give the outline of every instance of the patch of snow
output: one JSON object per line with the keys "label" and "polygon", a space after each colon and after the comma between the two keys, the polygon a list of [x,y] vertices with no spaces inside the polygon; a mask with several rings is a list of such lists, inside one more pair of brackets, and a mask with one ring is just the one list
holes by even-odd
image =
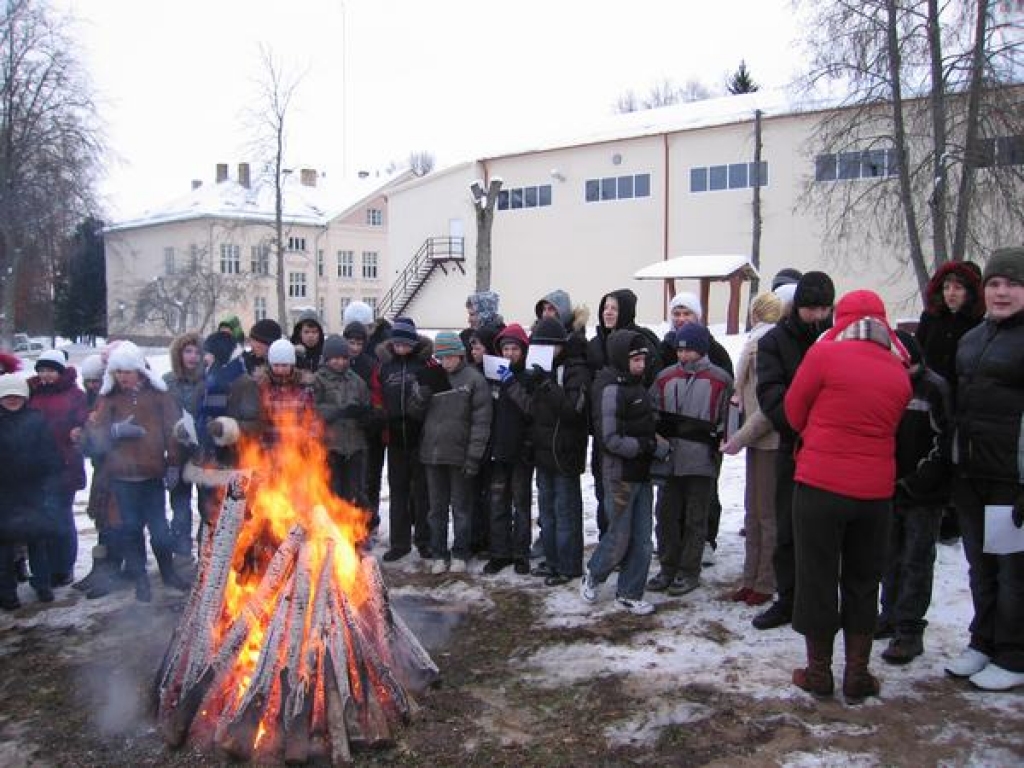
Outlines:
{"label": "patch of snow", "polygon": [[656,701],[646,710],[638,713],[633,718],[610,725],[605,730],[605,736],[611,746],[653,746],[662,730],[667,726],[693,723],[706,718],[714,712],[707,706],[690,702],[670,702]]}

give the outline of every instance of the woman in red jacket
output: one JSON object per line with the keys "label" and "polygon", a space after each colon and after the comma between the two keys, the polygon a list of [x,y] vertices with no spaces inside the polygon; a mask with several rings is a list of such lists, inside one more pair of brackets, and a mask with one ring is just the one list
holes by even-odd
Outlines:
{"label": "woman in red jacket", "polygon": [[867,671],[876,619],[879,583],[883,572],[895,478],[895,433],[912,392],[907,367],[907,354],[887,323],[884,305],[876,293],[864,290],[849,292],[836,304],[835,325],[806,354],[785,397],[785,415],[798,435],[793,513],[796,560],[796,589],[792,627],[806,638],[808,667],[793,671],[793,683],[816,695],[831,696],[833,689],[831,666],[834,636],[841,627],[844,633],[846,664],[842,689],[849,704],[879,693],[880,683]]}

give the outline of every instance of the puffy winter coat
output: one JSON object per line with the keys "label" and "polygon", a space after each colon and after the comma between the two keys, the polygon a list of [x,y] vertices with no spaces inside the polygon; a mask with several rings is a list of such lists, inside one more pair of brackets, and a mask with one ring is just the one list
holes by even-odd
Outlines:
{"label": "puffy winter coat", "polygon": [[796,436],[786,417],[784,406],[785,395],[807,351],[824,328],[803,323],[794,309],[790,315],[784,318],[761,338],[757,346],[756,391],[760,410],[770,421],[780,437],[780,450],[790,450],[795,442]]}
{"label": "puffy winter coat", "polygon": [[886,329],[884,308],[876,295],[868,291],[853,291],[836,304],[836,325],[831,334],[836,340],[821,340],[808,351],[785,395],[784,405],[787,421],[800,436],[796,457],[795,479],[804,484],[850,498],[870,500],[892,498],[896,476],[895,434],[911,394],[910,378],[904,363],[890,347],[870,339],[843,339],[844,330],[866,316]]}
{"label": "puffy winter coat", "polygon": [[182,411],[186,411],[194,417],[197,416],[203,389],[203,379],[202,362],[196,372],[190,372],[185,369],[181,358],[182,352],[186,346],[192,345],[202,350],[202,342],[197,333],[187,333],[175,338],[170,345],[169,354],[172,370],[164,374],[163,379],[167,387],[168,393],[175,399]]}
{"label": "puffy winter coat", "polygon": [[[533,382],[529,396],[532,440],[536,465],[564,475],[580,475],[585,471],[590,415],[590,390],[592,378],[580,345],[567,345],[559,358],[554,360],[554,370],[545,374],[540,380]],[[576,350],[576,355],[570,354],[572,349]]]}
{"label": "puffy winter coat", "polygon": [[1024,311],[1000,322],[988,319],[961,338],[956,359],[958,385],[956,403],[956,450],[954,458],[961,472],[970,477],[985,478],[1024,484],[1022,445],[1024,414]]}
{"label": "puffy winter coat", "polygon": [[926,367],[921,367],[912,377],[913,396],[900,422],[896,439],[897,477],[896,501],[908,504],[944,505],[949,500],[951,473],[951,448],[953,428],[952,406],[949,387],[943,378]]}
{"label": "puffy winter coat", "polygon": [[[921,347],[926,365],[945,379],[949,384],[954,397],[956,390],[956,359],[957,345],[965,333],[979,324],[982,320],[985,308],[978,276],[962,262],[948,262],[939,268],[929,282],[926,292],[926,306],[921,315],[915,335]],[[949,310],[943,298],[943,284],[949,275],[955,275],[967,289],[967,298],[960,310],[954,313]]]}
{"label": "puffy winter coat", "polygon": [[313,384],[313,397],[317,412],[325,424],[324,442],[328,450],[346,457],[366,449],[367,444],[362,424],[370,420],[371,410],[369,389],[361,377],[349,368],[342,372],[334,370],[325,364],[316,372]]}
{"label": "puffy winter coat", "polygon": [[[628,289],[620,289],[606,294],[600,301],[598,313],[598,323],[594,337],[589,340],[586,355],[588,364],[595,375],[604,367],[611,364],[608,346],[608,341],[612,332],[618,330],[629,330],[644,335],[649,353],[647,359],[648,363],[643,382],[647,385],[653,382],[655,376],[662,366],[659,338],[649,329],[635,323],[637,298],[634,292]],[[608,297],[616,298],[620,310],[615,328],[605,328],[603,318],[603,312]]]}
{"label": "puffy winter coat", "polygon": [[381,363],[380,377],[387,432],[386,438],[389,445],[404,448],[414,448],[419,445],[425,411],[425,402],[417,396],[418,389],[417,376],[425,367],[432,354],[433,346],[430,340],[422,336],[410,354],[400,356],[395,354],[393,344],[390,339],[377,346],[377,356]]}
{"label": "puffy winter coat", "polygon": [[422,464],[458,466],[478,469],[485,453],[491,426],[492,405],[489,386],[482,374],[464,361],[455,372],[447,375],[450,388],[427,396],[426,408],[420,452]]}
{"label": "puffy winter coat", "polygon": [[64,492],[64,462],[43,414],[26,405],[14,413],[0,406],[0,519],[0,543],[9,544],[53,535],[61,531],[60,499]]}
{"label": "puffy winter coat", "polygon": [[37,375],[29,379],[30,395],[29,405],[43,414],[52,434],[63,464],[63,485],[65,492],[72,492],[86,487],[84,460],[80,449],[71,439],[71,430],[85,426],[89,412],[86,395],[77,385],[77,376],[75,368],[68,366],[53,384],[44,384]]}
{"label": "puffy winter coat", "polygon": [[[167,392],[155,388],[150,379],[143,377],[137,388],[127,389],[115,384],[110,392],[102,396],[87,428],[90,445],[95,446],[100,454],[105,456],[105,468],[110,478],[122,480],[137,480],[163,478],[167,465],[181,465],[181,446],[173,434],[175,424],[180,417],[179,407]],[[141,438],[114,439],[111,434],[111,425],[129,418],[147,431]]]}
{"label": "puffy winter coat", "polygon": [[283,425],[290,429],[300,430],[309,428],[307,417],[312,417],[314,408],[312,390],[303,383],[302,372],[295,368],[287,377],[278,377],[264,369],[259,369],[254,377],[239,377],[232,385],[229,398],[227,415],[236,421],[241,433],[260,440],[264,448],[270,448],[286,437],[281,431]]}

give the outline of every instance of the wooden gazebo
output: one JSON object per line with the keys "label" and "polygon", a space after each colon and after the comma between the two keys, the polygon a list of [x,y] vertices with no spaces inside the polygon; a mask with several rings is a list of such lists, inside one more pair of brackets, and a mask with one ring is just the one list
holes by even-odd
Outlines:
{"label": "wooden gazebo", "polygon": [[728,282],[730,290],[726,321],[728,334],[737,334],[741,328],[739,315],[742,285],[747,280],[758,277],[758,273],[746,255],[724,254],[682,256],[657,262],[641,269],[634,274],[634,280],[664,280],[664,307],[677,292],[676,280],[697,279],[700,284],[699,296],[704,310],[704,323],[709,325],[709,308],[710,288],[711,282]]}

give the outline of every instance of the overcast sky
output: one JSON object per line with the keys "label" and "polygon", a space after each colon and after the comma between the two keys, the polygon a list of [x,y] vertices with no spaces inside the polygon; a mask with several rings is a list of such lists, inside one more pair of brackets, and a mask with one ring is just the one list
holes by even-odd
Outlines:
{"label": "overcast sky", "polygon": [[324,169],[329,177],[386,167],[390,160],[404,160],[412,150],[430,150],[442,167],[546,132],[558,134],[609,114],[618,96],[631,88],[641,94],[666,77],[681,85],[693,77],[718,88],[744,58],[755,79],[766,88],[786,85],[798,67],[789,0],[739,0],[711,3],[688,0],[520,0],[503,3],[481,0],[57,0],[76,17],[74,28],[83,45],[82,58],[100,102],[111,156],[103,190],[112,219],[134,214],[187,191],[192,178],[212,181],[215,163],[258,162],[245,149],[252,134],[242,115],[255,102],[255,82],[260,76],[259,43],[269,45],[291,74],[304,73],[290,120],[288,165]]}

